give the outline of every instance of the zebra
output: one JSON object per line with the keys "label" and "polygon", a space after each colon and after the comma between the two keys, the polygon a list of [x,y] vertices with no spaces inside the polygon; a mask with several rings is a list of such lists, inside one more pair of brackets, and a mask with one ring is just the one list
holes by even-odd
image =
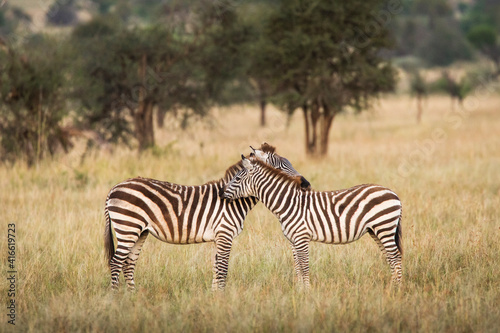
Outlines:
{"label": "zebra", "polygon": [[300,285],[309,288],[309,241],[338,244],[346,244],[357,240],[366,233],[370,234],[385,255],[392,272],[392,283],[399,284],[402,278],[402,205],[397,195],[389,189],[378,185],[366,184],[335,191],[323,191],[303,190],[297,180],[278,170],[272,169],[254,156],[246,158],[242,155],[243,168],[236,173],[232,180],[225,185],[221,195],[225,199],[234,200],[246,197],[255,197],[265,205],[280,221],[284,235],[290,242],[293,254],[295,271]]}
{"label": "zebra", "polygon": [[[263,162],[287,173],[291,175],[295,175],[296,173],[291,163],[284,157],[277,155],[275,151],[276,148],[264,142],[261,147],[256,149],[250,146],[253,152],[249,156],[254,156]],[[302,189],[311,189],[311,185],[303,176],[299,176],[300,181],[300,185]]]}
{"label": "zebra", "polygon": [[[245,217],[258,201],[253,197],[239,199],[230,202],[220,198],[220,189],[243,167],[241,160],[227,169],[223,178],[197,186],[188,186],[140,177],[129,179],[116,185],[110,190],[105,203],[105,225],[104,242],[106,256],[111,273],[111,289],[118,289],[120,273],[122,270],[129,290],[135,290],[134,272],[136,264],[143,245],[149,234],[164,242],[175,244],[190,244],[206,242],[214,242],[212,290],[223,290],[226,284],[229,257],[233,239],[242,231]],[[273,149],[273,158],[268,161],[271,166],[284,169],[289,176],[297,179],[305,188],[310,184],[302,177],[285,158],[275,154]],[[116,236],[116,245],[113,236],[113,230]],[[265,146],[263,150],[274,148]]]}

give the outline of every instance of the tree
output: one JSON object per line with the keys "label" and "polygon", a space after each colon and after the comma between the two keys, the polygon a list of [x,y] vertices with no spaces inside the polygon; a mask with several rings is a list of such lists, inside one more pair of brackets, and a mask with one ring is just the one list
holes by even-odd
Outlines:
{"label": "tree", "polygon": [[3,160],[13,160],[24,157],[28,165],[32,166],[48,154],[53,155],[59,146],[67,151],[71,145],[62,125],[63,118],[68,114],[64,99],[64,89],[65,57],[58,45],[61,42],[38,34],[25,39],[23,44],[15,47],[3,42],[0,49],[0,110],[1,156]]}
{"label": "tree", "polygon": [[235,70],[240,67],[241,58],[240,45],[246,41],[246,27],[239,24],[232,7],[222,2],[203,2],[194,10],[191,20],[168,25],[157,23],[146,26],[132,26],[123,24],[120,18],[113,16],[100,17],[76,28],[73,33],[73,43],[78,46],[76,55],[80,62],[77,85],[75,96],[81,101],[83,126],[91,126],[112,141],[127,141],[131,133],[137,139],[139,151],[155,146],[154,129],[154,110],[157,110],[157,119],[160,126],[166,113],[170,112],[182,118],[182,126],[187,125],[187,120],[192,114],[203,115],[208,111],[208,105],[217,99],[227,84],[234,76]]}
{"label": "tree", "polygon": [[442,80],[444,84],[442,84],[442,90],[450,96],[452,109],[454,108],[454,100],[456,99],[460,107],[462,107],[464,99],[465,99],[472,89],[472,87],[466,75],[459,80],[456,79],[447,71],[443,71],[442,76]]}
{"label": "tree", "polygon": [[498,35],[496,30],[493,26],[485,24],[481,24],[473,27],[467,34],[467,38],[472,45],[482,53],[492,60],[495,66],[495,74],[496,76],[500,75],[500,47],[498,44]]}
{"label": "tree", "polygon": [[[80,72],[76,75],[79,79],[76,84],[75,95],[82,103],[82,122],[84,126],[92,127],[112,142],[129,142],[130,133],[137,139],[139,151],[154,146],[153,111],[155,107],[173,112],[179,109],[185,110],[181,114],[185,116],[188,112],[205,113],[206,91],[199,65],[193,61],[197,48],[197,44],[189,40],[176,37],[171,30],[159,25],[146,28],[129,28],[122,25],[118,21],[108,17],[97,19],[79,27],[73,32],[74,44],[79,46]],[[132,119],[132,127],[128,120]]]}
{"label": "tree", "polygon": [[428,92],[427,85],[419,70],[414,70],[411,75],[412,75],[410,83],[410,91],[415,97],[417,101],[417,122],[420,123],[422,115],[422,101],[426,96]]}
{"label": "tree", "polygon": [[434,22],[434,28],[431,32],[430,36],[424,41],[418,50],[419,56],[431,65],[446,66],[458,60],[468,60],[472,58],[471,48],[466,39],[460,30],[457,23],[451,16],[450,18],[443,18]]}
{"label": "tree", "polygon": [[477,50],[494,62],[495,69],[494,78],[500,75],[500,43],[498,35],[500,28],[500,4],[498,1],[484,0],[476,0],[465,8],[461,23],[462,28],[468,40]]}
{"label": "tree", "polygon": [[255,3],[244,8],[247,12],[251,12],[251,15],[245,15],[246,20],[248,21],[251,28],[250,33],[251,37],[246,46],[245,52],[247,55],[246,74],[252,87],[255,92],[260,110],[260,125],[264,127],[266,124],[266,107],[273,92],[272,77],[273,73],[265,66],[268,61],[268,48],[270,47],[264,35],[264,27],[268,19],[274,8],[268,3]]}
{"label": "tree", "polygon": [[428,24],[430,29],[434,31],[436,21],[438,18],[443,17],[451,16],[452,10],[450,5],[447,0],[418,0],[413,3],[413,9],[414,13],[428,16]]}
{"label": "tree", "polygon": [[305,143],[307,155],[322,156],[327,155],[329,133],[335,116],[348,106],[360,111],[368,106],[372,98],[377,96],[382,92],[391,90],[395,83],[395,71],[389,63],[380,57],[380,50],[391,45],[387,29],[374,18],[372,13],[381,7],[382,0],[337,2],[328,1],[282,0],[278,9],[271,16],[266,28],[265,35],[267,39],[267,54],[266,69],[271,73],[278,93],[273,97],[282,108],[292,114],[297,108],[302,110],[305,128]]}
{"label": "tree", "polygon": [[208,3],[201,6],[197,9],[198,17],[198,35],[201,43],[200,52],[200,61],[205,69],[207,77],[209,93],[212,98],[216,100],[218,96],[227,84],[233,80],[238,78],[242,70],[245,55],[242,48],[249,39],[249,27],[245,23],[241,21],[236,12],[235,4],[231,1],[221,1],[214,5]]}

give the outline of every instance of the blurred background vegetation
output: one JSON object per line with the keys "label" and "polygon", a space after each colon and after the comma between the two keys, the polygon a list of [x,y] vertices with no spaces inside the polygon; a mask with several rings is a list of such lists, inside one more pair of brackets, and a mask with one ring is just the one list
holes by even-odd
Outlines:
{"label": "blurred background vegetation", "polygon": [[44,158],[71,151],[74,140],[85,139],[89,150],[97,147],[110,149],[119,144],[141,151],[155,147],[155,129],[162,128],[166,115],[178,120],[180,130],[189,125],[190,119],[207,115],[213,105],[259,104],[260,114],[251,120],[266,126],[266,107],[270,102],[289,115],[301,111],[304,123],[305,152],[313,156],[327,155],[330,130],[336,115],[344,111],[359,112],[365,110],[384,92],[406,93],[417,98],[418,107],[417,122],[422,118],[423,98],[434,93],[448,94],[461,108],[464,100],[474,89],[496,83],[500,74],[500,2],[492,0],[374,0],[364,1],[246,0],[190,0],[136,1],[124,0],[67,0],[44,4],[37,0],[2,1],[0,11],[0,159],[5,163],[21,160],[32,166]]}

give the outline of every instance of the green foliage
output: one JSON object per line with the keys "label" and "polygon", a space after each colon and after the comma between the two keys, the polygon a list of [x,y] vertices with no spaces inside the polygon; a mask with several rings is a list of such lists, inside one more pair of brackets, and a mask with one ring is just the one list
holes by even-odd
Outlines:
{"label": "green foliage", "polygon": [[122,2],[124,1],[108,0],[91,0],[92,3],[96,6],[99,13],[102,14],[108,14],[113,6],[116,5],[117,2]]}
{"label": "green foliage", "polygon": [[[464,32],[460,27],[463,23],[464,17],[468,16],[466,8],[460,7],[466,12],[462,15],[460,15],[457,8],[450,2],[446,0],[420,0],[411,2],[405,4],[402,13],[389,22],[389,27],[397,42],[393,55],[407,57],[412,56],[416,56],[425,61],[426,65],[435,66],[446,66],[456,61],[465,60],[471,60],[473,55],[473,50],[468,42]],[[461,20],[457,19],[461,16]]]}
{"label": "green foliage", "polygon": [[470,6],[469,4],[463,14],[461,21],[462,30],[466,33],[470,31],[475,27],[479,25],[486,25],[494,27],[498,31],[500,28],[500,5],[497,1],[485,0],[476,0]]}
{"label": "green foliage", "polygon": [[[72,35],[72,43],[77,46],[75,56],[79,63],[74,97],[81,101],[81,126],[89,126],[100,133],[105,139],[114,142],[129,142],[132,133],[138,141],[140,149],[154,145],[153,108],[157,108],[160,127],[165,113],[170,112],[180,117],[184,128],[191,115],[204,115],[210,102],[219,100],[227,85],[232,84],[241,72],[243,58],[242,47],[248,37],[248,27],[240,22],[230,2],[213,3],[201,1],[192,11],[192,19],[174,24],[157,23],[144,26],[133,26],[124,23],[116,15],[99,17],[75,29]],[[177,19],[176,13],[179,8],[177,3],[166,5],[165,10],[172,10],[172,22]]]}
{"label": "green foliage", "polygon": [[496,71],[495,76],[500,75],[500,48],[498,38],[498,33],[500,30],[500,4],[494,1],[482,0],[477,0],[465,13],[462,22],[462,28],[471,44],[482,53],[493,61],[496,67]]}
{"label": "green foliage", "polygon": [[117,19],[102,17],[76,28],[73,35],[73,43],[78,46],[76,55],[80,62],[74,97],[81,101],[82,123],[94,128],[107,140],[114,142],[129,142],[130,134],[138,132],[137,123],[133,127],[129,117],[137,115],[141,107],[146,104],[157,107],[165,111],[174,111],[178,109],[186,109],[196,114],[201,114],[205,112],[206,97],[203,73],[194,58],[197,45],[186,38],[176,37],[172,31],[160,25],[143,28],[136,27],[130,28],[123,25]]}
{"label": "green foliage", "polygon": [[496,45],[497,37],[496,29],[492,26],[483,24],[474,27],[470,29],[470,30],[467,34],[467,38],[471,43],[473,45],[477,48],[481,50],[482,49],[489,48]]}
{"label": "green foliage", "polygon": [[[312,4],[302,1],[283,2],[280,8],[271,19],[267,27],[266,34],[269,39],[268,57],[269,61],[268,65],[273,72],[277,85],[293,90],[301,95],[304,101],[315,99],[318,94],[339,111],[346,105],[359,106],[366,96],[377,93],[378,91],[391,89],[393,82],[392,70],[378,54],[379,49],[391,46],[387,30],[380,27],[375,31],[370,31],[367,23],[373,22],[372,11],[380,6],[380,1],[366,1],[341,4],[322,1]],[[339,96],[340,90],[348,91],[347,96]]]}
{"label": "green foliage", "polygon": [[428,85],[429,92],[436,93],[444,93],[448,95],[453,99],[457,99],[460,104],[462,103],[465,98],[469,95],[474,88],[477,83],[474,73],[468,73],[460,78],[461,79],[454,78],[451,74],[446,71],[444,71],[441,76],[441,77],[436,80]]}
{"label": "green foliage", "polygon": [[490,25],[482,24],[471,28],[467,35],[468,40],[479,50],[488,57],[495,63],[497,71],[496,75],[500,75],[500,47],[498,44],[498,34],[495,28]]}
{"label": "green foliage", "polygon": [[108,141],[115,142],[123,141],[127,142],[127,135],[132,133],[129,123],[124,118],[121,113],[124,106],[120,98],[126,91],[127,87],[122,84],[118,84],[117,79],[124,76],[128,73],[132,74],[136,72],[126,67],[126,61],[121,62],[113,56],[113,52],[119,52],[116,48],[120,47],[119,32],[121,28],[119,21],[112,17],[101,17],[92,20],[86,24],[77,26],[73,32],[71,44],[75,46],[73,57],[76,61],[73,71],[73,98],[81,103],[81,109],[79,113],[80,126],[91,128],[95,130]]}
{"label": "green foliage", "polygon": [[410,90],[412,94],[418,97],[420,97],[424,96],[428,93],[428,89],[426,81],[425,81],[420,72],[421,71],[415,70],[411,75],[410,86]]}
{"label": "green foliage", "polygon": [[413,13],[423,15],[427,15],[433,19],[437,17],[446,17],[452,15],[452,9],[449,2],[446,0],[416,0],[413,4]]}
{"label": "green foliage", "polygon": [[[196,61],[202,64],[208,96],[214,101],[219,101],[221,92],[222,94],[227,86],[234,86],[234,82],[242,77],[245,73],[244,64],[248,59],[248,54],[245,53],[245,45],[250,41],[251,29],[250,25],[243,20],[236,10],[237,3],[234,1],[222,1],[214,3],[202,3],[195,10],[198,19],[196,25],[198,30],[196,34],[200,44]],[[241,87],[245,83],[238,85]]]}
{"label": "green foliage", "polygon": [[7,45],[0,53],[0,105],[1,155],[3,160],[11,160],[22,157],[31,165],[35,163],[49,153],[53,154],[59,146],[66,150],[71,145],[63,129],[62,124],[64,117],[68,115],[68,109],[64,101],[65,87],[64,69],[66,65],[64,49],[61,49],[58,41],[42,35],[34,35],[18,47]]}
{"label": "green foliage", "polygon": [[470,60],[472,57],[471,49],[463,35],[459,30],[458,25],[450,20],[446,19],[447,20],[440,20],[435,24],[435,28],[432,34],[421,47],[419,50],[419,54],[427,63],[439,66],[446,66],[458,60]]}
{"label": "green foliage", "polygon": [[[380,56],[380,49],[391,47],[391,40],[387,29],[373,16],[373,12],[381,7],[382,2],[377,0],[340,2],[322,1],[313,2],[296,0],[297,1],[282,1],[278,10],[272,13],[264,31],[265,43],[262,48],[265,56],[262,68],[267,72],[276,92],[273,97],[280,107],[291,114],[298,108],[302,109],[306,118],[306,152],[325,156],[329,130],[334,116],[346,107],[352,107],[358,110],[365,108],[371,99],[382,92],[392,90],[395,82],[395,72],[391,65]],[[316,138],[318,121],[322,122],[321,138]],[[319,149],[320,139],[323,144]]]}

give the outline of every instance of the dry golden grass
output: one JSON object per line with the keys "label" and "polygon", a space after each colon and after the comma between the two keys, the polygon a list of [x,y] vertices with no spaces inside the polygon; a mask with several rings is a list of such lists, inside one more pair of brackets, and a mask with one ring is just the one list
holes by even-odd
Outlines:
{"label": "dry golden grass", "polygon": [[[15,223],[17,230],[16,330],[30,332],[205,331],[329,331],[496,332],[500,321],[500,268],[498,261],[500,250],[500,134],[499,98],[486,95],[473,95],[465,110],[451,112],[449,98],[435,97],[428,100],[421,125],[415,123],[415,103],[406,97],[386,97],[370,112],[360,115],[345,114],[336,118],[332,130],[329,156],[322,160],[310,160],[304,155],[302,119],[298,113],[287,128],[284,115],[275,110],[269,110],[269,127],[258,127],[258,110],[251,105],[215,110],[209,122],[194,123],[186,132],[179,131],[172,120],[157,134],[159,148],[138,157],[136,152],[120,149],[113,153],[95,152],[80,163],[81,149],[29,170],[21,163],[13,167],[0,166],[0,199],[4,224],[0,248],[2,252],[1,271],[7,276],[7,223]],[[389,269],[370,236],[345,247],[311,243],[311,292],[300,292],[294,282],[291,252],[276,220],[262,205],[258,205],[246,219],[244,232],[234,241],[226,292],[218,295],[210,292],[212,244],[184,246],[168,245],[149,236],[139,260],[136,277],[137,293],[130,294],[121,289],[117,294],[109,292],[109,272],[104,260],[102,235],[104,230],[103,205],[110,186],[126,178],[139,175],[185,184],[198,184],[221,177],[228,166],[249,150],[248,145],[257,145],[264,141],[274,144],[317,189],[329,190],[343,188],[362,183],[379,183],[396,190],[403,203],[404,284],[398,289],[391,288]],[[7,300],[8,282],[2,276],[0,287],[1,300]],[[1,331],[12,331],[6,316],[2,315]]]}

